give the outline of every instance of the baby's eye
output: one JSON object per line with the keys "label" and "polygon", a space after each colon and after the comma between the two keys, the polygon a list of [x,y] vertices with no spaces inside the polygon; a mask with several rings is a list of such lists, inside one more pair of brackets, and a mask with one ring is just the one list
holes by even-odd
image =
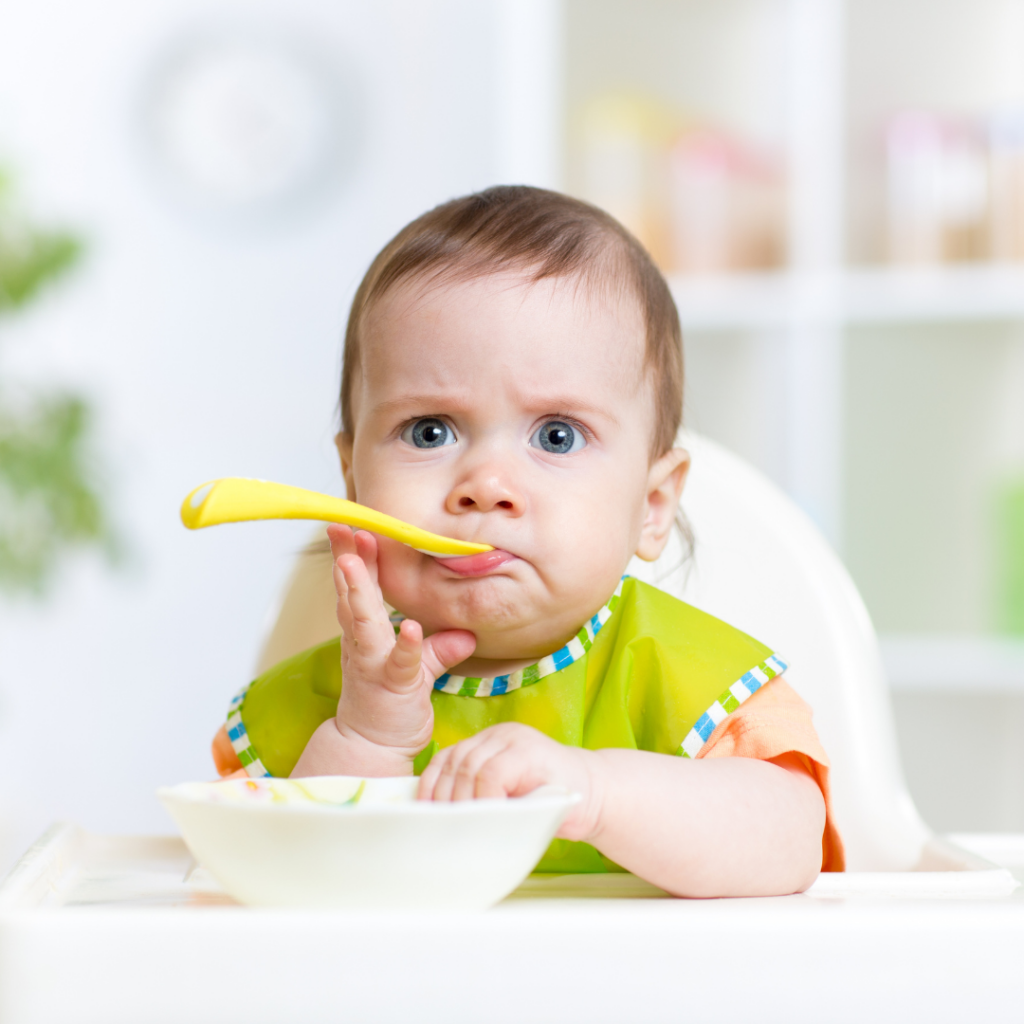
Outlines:
{"label": "baby's eye", "polygon": [[437,418],[430,417],[420,419],[410,424],[402,431],[401,438],[405,442],[422,449],[436,448],[448,445],[454,444],[456,440],[454,433],[445,422]]}
{"label": "baby's eye", "polygon": [[568,454],[576,452],[585,447],[586,440],[581,430],[562,420],[550,420],[540,426],[530,439],[530,445],[555,454]]}

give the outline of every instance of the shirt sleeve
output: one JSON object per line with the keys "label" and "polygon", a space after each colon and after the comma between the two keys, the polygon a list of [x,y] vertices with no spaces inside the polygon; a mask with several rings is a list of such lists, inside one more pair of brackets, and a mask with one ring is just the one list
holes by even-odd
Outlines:
{"label": "shirt sleeve", "polygon": [[222,725],[215,736],[212,745],[212,756],[218,774],[221,778],[232,777],[240,771],[245,771],[229,739],[226,726]]}
{"label": "shirt sleeve", "polygon": [[732,756],[768,760],[790,753],[799,754],[809,773],[821,790],[826,806],[826,823],[822,839],[822,871],[843,871],[845,864],[843,844],[833,820],[829,776],[829,761],[813,726],[811,709],[780,676],[764,685],[717,726],[699,753],[698,758]]}

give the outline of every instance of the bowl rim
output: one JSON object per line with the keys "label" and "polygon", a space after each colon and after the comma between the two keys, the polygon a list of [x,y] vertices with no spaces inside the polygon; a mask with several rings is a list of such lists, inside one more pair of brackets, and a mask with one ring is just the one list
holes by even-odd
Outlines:
{"label": "bowl rim", "polygon": [[181,791],[184,786],[194,786],[196,783],[179,783],[157,788],[157,797],[165,804],[175,804],[211,806],[231,812],[357,817],[368,816],[450,815],[462,816],[488,812],[509,813],[521,813],[553,807],[568,808],[580,802],[583,795],[561,787],[544,785],[520,797],[486,798],[474,798],[456,801],[422,801],[418,799],[379,803],[333,804],[313,801],[289,803],[270,801],[220,801]]}

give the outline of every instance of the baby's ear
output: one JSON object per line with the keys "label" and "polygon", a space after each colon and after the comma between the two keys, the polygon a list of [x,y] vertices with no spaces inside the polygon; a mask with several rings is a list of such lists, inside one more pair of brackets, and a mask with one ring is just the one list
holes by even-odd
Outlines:
{"label": "baby's ear", "polygon": [[690,465],[690,457],[686,449],[672,448],[652,464],[647,481],[646,511],[636,555],[646,561],[655,561],[663,550],[670,534]]}
{"label": "baby's ear", "polygon": [[353,438],[351,434],[345,431],[341,431],[335,437],[335,444],[339,454],[343,476],[345,481],[347,499],[356,502],[356,496],[353,471]]}

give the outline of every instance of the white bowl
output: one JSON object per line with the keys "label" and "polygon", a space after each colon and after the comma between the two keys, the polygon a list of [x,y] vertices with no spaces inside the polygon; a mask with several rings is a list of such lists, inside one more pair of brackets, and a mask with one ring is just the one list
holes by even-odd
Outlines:
{"label": "white bowl", "polygon": [[578,796],[547,786],[523,798],[467,800],[452,803],[416,802],[417,778],[358,779],[344,776],[302,779],[233,780],[210,783],[187,783],[159,790],[157,794],[176,822],[192,854],[236,900],[249,904],[301,907],[367,909],[485,909],[502,899],[530,874]]}

